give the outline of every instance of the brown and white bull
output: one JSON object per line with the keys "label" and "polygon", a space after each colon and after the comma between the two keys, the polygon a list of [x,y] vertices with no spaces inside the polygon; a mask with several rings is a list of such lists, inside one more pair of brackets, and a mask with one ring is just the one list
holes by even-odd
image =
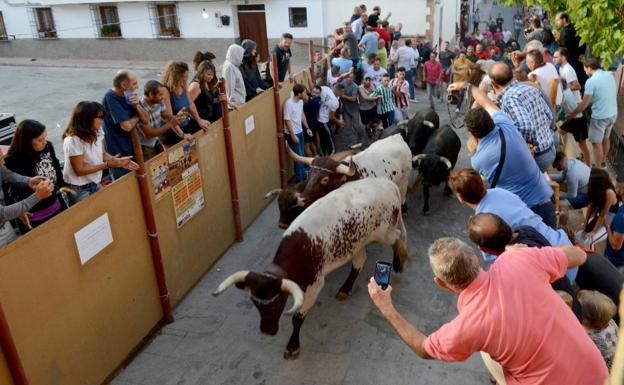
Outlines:
{"label": "brown and white bull", "polygon": [[351,261],[352,265],[350,274],[336,295],[339,300],[346,299],[367,258],[365,246],[374,242],[393,246],[393,269],[398,272],[402,271],[404,262],[408,259],[406,232],[401,213],[401,194],[396,184],[384,178],[366,178],[361,180],[348,183],[315,202],[296,219],[285,232],[274,259],[262,273],[239,271],[226,278],[217,288],[213,295],[218,295],[232,285],[249,292],[253,303],[259,311],[261,316],[260,331],[273,336],[278,332],[280,318],[289,294],[293,296],[294,304],[287,314],[292,314],[293,331],[283,357],[292,360],[298,356],[300,347],[299,336],[300,329],[306,315],[315,302],[328,273]]}
{"label": "brown and white bull", "polygon": [[[296,154],[287,146],[290,156],[296,161],[310,166],[307,181],[298,195],[298,205],[304,208],[308,207],[317,200],[347,182],[370,177],[385,178],[392,181],[398,186],[401,195],[402,211],[406,210],[405,204],[410,174],[412,170],[412,155],[409,147],[400,135],[396,135],[374,142],[365,150],[355,155],[346,158],[342,161],[337,161],[329,157],[318,157],[314,158],[300,156]],[[280,211],[280,218],[292,218],[293,216]]]}

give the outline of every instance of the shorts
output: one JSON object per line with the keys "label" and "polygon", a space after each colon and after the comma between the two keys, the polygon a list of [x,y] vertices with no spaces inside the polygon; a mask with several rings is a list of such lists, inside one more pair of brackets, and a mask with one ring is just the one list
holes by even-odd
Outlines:
{"label": "shorts", "polygon": [[308,135],[308,130],[306,129],[303,130],[304,138],[304,143],[314,143],[314,134],[317,130],[315,126],[314,125],[310,125],[310,130],[313,134],[312,136]]}
{"label": "shorts", "polygon": [[579,193],[574,197],[570,198],[570,197],[565,198],[565,199],[570,205],[573,209],[580,209],[588,206],[590,202],[589,197],[585,194]]}
{"label": "shorts", "polygon": [[377,122],[378,120],[376,109],[377,108],[372,108],[369,110],[360,110],[360,114],[361,120],[363,125],[366,125]]}
{"label": "shorts", "polygon": [[576,142],[579,142],[588,139],[588,129],[587,122],[584,116],[579,118],[576,118],[565,122],[561,127],[562,130],[572,134]]}
{"label": "shorts", "polygon": [[611,131],[616,121],[616,116],[604,119],[598,119],[590,118],[588,137],[591,143],[601,143],[605,138],[609,138]]}

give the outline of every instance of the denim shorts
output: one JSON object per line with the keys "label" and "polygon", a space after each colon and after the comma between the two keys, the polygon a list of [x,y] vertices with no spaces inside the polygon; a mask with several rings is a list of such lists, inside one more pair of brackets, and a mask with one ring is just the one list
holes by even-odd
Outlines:
{"label": "denim shorts", "polygon": [[579,193],[574,197],[569,197],[565,198],[570,205],[573,209],[578,209],[586,207],[589,205],[590,201],[589,197],[585,194],[581,193]]}
{"label": "denim shorts", "polygon": [[68,193],[67,195],[70,205],[73,205],[93,194],[103,187],[98,183],[91,182],[87,184],[79,186],[76,185],[66,184],[67,187],[73,190],[75,194]]}
{"label": "denim shorts", "polygon": [[597,119],[591,118],[590,121],[588,133],[588,138],[591,143],[601,143],[605,138],[609,138],[611,131],[616,121],[617,116],[612,117],[604,119]]}

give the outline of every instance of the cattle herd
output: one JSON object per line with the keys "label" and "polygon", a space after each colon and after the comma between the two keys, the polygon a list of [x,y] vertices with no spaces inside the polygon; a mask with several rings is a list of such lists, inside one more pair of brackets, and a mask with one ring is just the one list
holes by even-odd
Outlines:
{"label": "cattle herd", "polygon": [[[430,108],[419,112],[412,118],[384,131],[382,137],[360,152],[349,151],[323,157],[307,158],[288,151],[293,160],[309,166],[308,178],[292,187],[270,191],[265,197],[278,196],[279,215],[279,228],[286,228],[274,259],[262,272],[242,271],[233,273],[220,284],[213,295],[218,295],[232,285],[249,292],[252,301],[260,313],[260,331],[270,335],[275,335],[289,295],[293,296],[294,304],[285,314],[292,314],[293,331],[283,356],[287,359],[297,358],[300,349],[299,332],[305,316],[314,304],[321,289],[326,275],[350,261],[352,265],[350,274],[336,295],[339,300],[346,299],[366,260],[366,245],[373,243],[391,245],[393,249],[393,270],[402,272],[404,263],[409,259],[407,248],[407,236],[403,218],[407,210],[406,195],[418,183],[422,183],[424,199],[423,214],[429,211],[429,187],[446,182],[451,169],[455,166],[461,146],[460,137],[447,125],[440,127],[438,114]],[[445,193],[451,192],[445,185]]]}

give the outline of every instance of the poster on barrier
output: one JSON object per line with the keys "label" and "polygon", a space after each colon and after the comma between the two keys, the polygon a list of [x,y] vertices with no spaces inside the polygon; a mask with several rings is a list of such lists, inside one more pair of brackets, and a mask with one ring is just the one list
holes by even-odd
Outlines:
{"label": "poster on barrier", "polygon": [[168,169],[167,154],[163,154],[165,153],[159,155],[152,160],[150,164],[150,171],[152,186],[156,201],[160,200],[171,189],[171,185],[169,180]]}
{"label": "poster on barrier", "polygon": [[175,149],[168,154],[168,178],[171,185],[172,196],[177,226],[179,228],[185,224],[189,219],[205,206],[205,202],[203,194],[201,175],[198,163],[197,145],[195,139]]}

